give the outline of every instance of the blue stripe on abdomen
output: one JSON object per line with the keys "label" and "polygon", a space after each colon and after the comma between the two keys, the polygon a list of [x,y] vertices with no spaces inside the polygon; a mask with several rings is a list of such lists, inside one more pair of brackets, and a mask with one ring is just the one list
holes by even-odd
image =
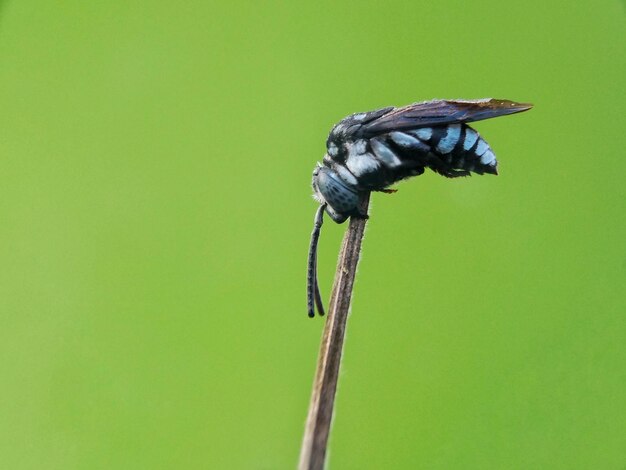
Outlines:
{"label": "blue stripe on abdomen", "polygon": [[455,124],[447,127],[446,133],[440,140],[437,145],[436,149],[438,153],[444,154],[448,154],[453,150],[457,143],[461,135],[461,124]]}

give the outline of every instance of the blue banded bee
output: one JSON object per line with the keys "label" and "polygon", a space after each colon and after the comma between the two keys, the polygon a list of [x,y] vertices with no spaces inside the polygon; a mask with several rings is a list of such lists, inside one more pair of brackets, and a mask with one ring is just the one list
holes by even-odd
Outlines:
{"label": "blue banded bee", "polygon": [[367,214],[360,213],[358,208],[363,195],[373,191],[394,192],[386,188],[398,181],[423,174],[426,168],[449,178],[487,173],[497,175],[497,161],[493,151],[484,139],[466,123],[527,111],[533,105],[496,99],[474,100],[435,100],[417,103],[398,108],[389,107],[367,112],[353,114],[345,118],[333,127],[326,142],[327,151],[322,163],[315,166],[312,182],[314,197],[320,204],[316,214],[309,252],[307,278],[308,316],[314,317],[314,301],[321,316],[324,312],[318,286],[316,269],[317,247],[324,211],[337,223],[342,223],[350,216],[367,218]]}

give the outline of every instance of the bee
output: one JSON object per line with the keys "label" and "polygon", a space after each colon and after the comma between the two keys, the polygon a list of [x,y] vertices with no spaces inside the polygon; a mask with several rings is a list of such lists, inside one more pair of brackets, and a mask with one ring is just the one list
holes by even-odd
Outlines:
{"label": "bee", "polygon": [[468,123],[529,110],[533,105],[498,99],[480,99],[476,100],[434,100],[416,103],[402,107],[388,107],[368,112],[356,113],[346,117],[333,127],[326,142],[326,154],[314,169],[312,183],[315,198],[320,204],[315,217],[308,258],[307,283],[308,316],[314,317],[314,302],[320,315],[324,312],[317,281],[317,246],[325,212],[337,223],[343,223],[349,216],[368,218],[358,208],[363,196],[371,191],[392,192],[388,187],[398,181],[423,174],[426,168],[450,179],[475,174],[497,174],[497,160],[490,146]]}

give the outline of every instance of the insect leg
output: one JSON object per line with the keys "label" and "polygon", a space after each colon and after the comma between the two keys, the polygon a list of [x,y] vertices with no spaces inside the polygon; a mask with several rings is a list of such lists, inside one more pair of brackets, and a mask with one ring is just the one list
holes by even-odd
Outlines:
{"label": "insect leg", "polygon": [[449,169],[445,169],[447,170],[435,170],[440,174],[448,178],[452,178],[461,177],[471,176],[471,173],[469,171],[465,170]]}

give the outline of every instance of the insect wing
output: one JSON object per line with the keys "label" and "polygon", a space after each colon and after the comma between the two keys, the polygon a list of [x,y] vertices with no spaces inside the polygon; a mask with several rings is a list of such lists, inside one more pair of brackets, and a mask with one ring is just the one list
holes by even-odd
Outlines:
{"label": "insect wing", "polygon": [[483,99],[479,100],[435,100],[418,103],[395,109],[361,126],[355,138],[368,138],[393,131],[412,129],[423,127],[472,122],[520,112],[530,109],[533,105],[524,103],[517,103],[509,100],[491,99]]}

